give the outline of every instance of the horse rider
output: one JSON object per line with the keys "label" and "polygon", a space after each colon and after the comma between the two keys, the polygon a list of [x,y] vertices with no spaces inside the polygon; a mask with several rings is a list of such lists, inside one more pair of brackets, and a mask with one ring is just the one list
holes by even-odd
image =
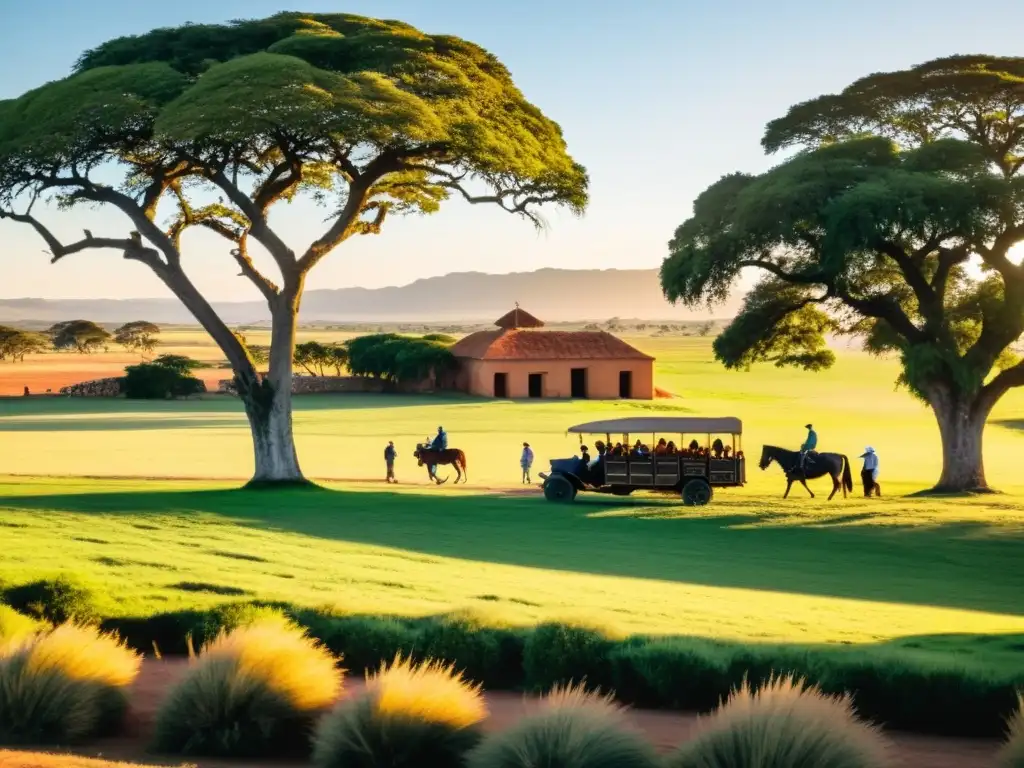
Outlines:
{"label": "horse rider", "polygon": [[808,455],[815,452],[817,444],[817,435],[811,423],[804,426],[808,431],[807,437],[801,447],[800,452],[800,459],[799,468],[801,472],[805,472],[805,466]]}
{"label": "horse rider", "polygon": [[[440,452],[448,449],[448,439],[447,434],[442,426],[439,426],[437,433],[430,444],[430,450]],[[429,468],[432,475],[436,475],[437,465],[436,463]]]}

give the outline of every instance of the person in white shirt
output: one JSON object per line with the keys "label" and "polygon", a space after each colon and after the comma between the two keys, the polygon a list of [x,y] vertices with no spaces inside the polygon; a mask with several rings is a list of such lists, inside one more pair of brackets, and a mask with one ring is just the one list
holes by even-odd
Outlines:
{"label": "person in white shirt", "polygon": [[863,467],[861,473],[862,480],[866,498],[875,495],[881,497],[881,490],[878,483],[879,467],[879,462],[877,454],[872,447],[868,446],[865,451],[861,456],[863,460]]}
{"label": "person in white shirt", "polygon": [[529,443],[524,442],[521,457],[522,480],[523,484],[531,484],[531,479],[530,475],[532,464],[534,459],[534,455]]}

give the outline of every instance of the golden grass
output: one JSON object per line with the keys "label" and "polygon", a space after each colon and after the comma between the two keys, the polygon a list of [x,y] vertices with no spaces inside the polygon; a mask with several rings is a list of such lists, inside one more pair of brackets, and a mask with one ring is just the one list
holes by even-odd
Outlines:
{"label": "golden grass", "polygon": [[999,754],[997,761],[998,768],[1024,768],[1024,695],[1019,695],[1018,699],[1019,703],[1017,711],[1010,720],[1009,725],[1007,742]]}
{"label": "golden grass", "polygon": [[625,710],[610,697],[595,691],[588,691],[582,684],[556,688],[545,698],[539,711],[522,719],[507,730],[488,736],[468,757],[468,768],[538,768],[542,766],[565,766],[575,768],[653,768],[659,764],[654,750],[639,731],[630,726],[625,717]]}
{"label": "golden grass", "polygon": [[126,707],[126,700],[123,690],[138,676],[140,657],[126,647],[116,636],[102,633],[94,628],[67,624],[49,631],[8,641],[0,649],[0,744],[62,744],[76,741],[112,729],[118,725]]}
{"label": "golden grass", "polygon": [[154,768],[156,766],[122,762],[113,762],[104,760],[81,757],[76,755],[0,750],[0,768]]}
{"label": "golden grass", "polygon": [[169,692],[158,713],[154,737],[154,748],[165,753],[231,757],[261,757],[301,753],[309,749],[308,737],[314,718],[336,700],[342,688],[342,673],[331,654],[290,622],[267,617],[224,634],[207,644],[187,675]]}
{"label": "golden grass", "polygon": [[8,606],[0,604],[0,644],[24,639],[38,632],[43,626],[35,620],[16,611]]}
{"label": "golden grass", "polygon": [[379,672],[367,677],[367,694],[374,703],[376,711],[381,717],[401,717],[445,725],[455,728],[465,728],[482,722],[487,716],[487,708],[479,686],[468,682],[452,666],[433,661],[416,664],[399,656],[392,664],[384,666]]}
{"label": "golden grass", "polygon": [[95,683],[120,689],[131,684],[137,676],[141,665],[141,656],[127,647],[116,635],[100,632],[93,628],[71,624],[66,624],[37,636],[28,647],[28,670],[33,671],[57,670],[72,680]]}
{"label": "golden grass", "polygon": [[694,738],[682,746],[668,761],[669,768],[747,768],[754,765],[813,765],[817,768],[880,768],[890,763],[888,744],[879,729],[858,719],[849,696],[829,696],[793,677],[779,677],[771,680],[758,690],[746,683],[737,690],[711,715],[703,719]]}
{"label": "golden grass", "polygon": [[303,631],[283,618],[262,617],[254,623],[220,635],[205,646],[198,664],[223,660],[235,660],[239,677],[257,680],[282,697],[299,711],[311,711],[326,708],[336,701],[342,690],[343,675],[334,658],[322,645],[308,637]]}

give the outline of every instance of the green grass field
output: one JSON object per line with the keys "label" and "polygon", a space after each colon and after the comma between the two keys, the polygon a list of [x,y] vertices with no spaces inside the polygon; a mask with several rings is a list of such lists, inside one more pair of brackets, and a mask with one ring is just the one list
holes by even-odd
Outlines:
{"label": "green grass field", "polygon": [[[494,403],[454,397],[323,396],[298,399],[296,421],[300,457],[308,475],[326,480],[327,490],[262,494],[230,490],[251,470],[247,430],[237,401],[216,398],[186,403],[14,399],[0,401],[1,580],[14,584],[64,571],[82,575],[102,590],[109,615],[138,615],[240,599],[269,599],[362,612],[419,615],[468,608],[495,622],[531,623],[546,619],[581,619],[627,633],[682,634],[761,642],[909,648],[948,664],[1020,669],[1024,646],[1024,484],[1019,457],[1024,455],[1024,398],[1018,392],[999,405],[986,436],[989,479],[1007,493],[968,499],[900,498],[935,481],[939,468],[937,430],[929,411],[893,387],[896,364],[844,351],[835,369],[821,375],[764,368],[748,374],[727,373],[711,360],[709,339],[631,339],[659,358],[657,384],[680,397],[651,403]],[[659,498],[591,499],[568,508],[549,505],[537,494],[504,491],[517,485],[519,444],[527,438],[541,463],[574,450],[564,427],[593,417],[642,413],[736,415],[744,419],[751,484],[740,490],[721,490],[707,509],[691,510]],[[886,498],[824,501],[828,483],[811,484],[823,494],[813,502],[799,490],[783,502],[781,472],[754,467],[761,443],[797,444],[809,419],[819,430],[822,447],[856,457],[867,443],[879,450]],[[461,489],[429,487],[409,456],[414,444],[442,424],[468,456],[470,485]],[[399,476],[410,483],[393,490],[374,481],[382,475],[381,451],[389,438],[400,448]]]}

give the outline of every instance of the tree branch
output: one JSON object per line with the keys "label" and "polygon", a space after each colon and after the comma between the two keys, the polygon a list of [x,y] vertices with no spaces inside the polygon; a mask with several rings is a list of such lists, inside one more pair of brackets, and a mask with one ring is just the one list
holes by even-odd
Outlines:
{"label": "tree branch", "polygon": [[143,245],[139,232],[133,232],[129,238],[95,238],[89,230],[84,230],[85,238],[66,245],[62,243],[40,221],[30,214],[20,214],[0,209],[0,219],[10,219],[16,222],[30,224],[47,244],[52,257],[50,263],[54,263],[69,255],[92,249],[113,249],[122,251],[125,259],[140,261],[158,272],[166,268],[157,250]]}
{"label": "tree branch", "polygon": [[238,248],[232,249],[231,254],[239,265],[242,275],[247,277],[261,292],[271,305],[279,295],[279,288],[256,269],[247,250],[247,237],[244,233],[238,241]]}

